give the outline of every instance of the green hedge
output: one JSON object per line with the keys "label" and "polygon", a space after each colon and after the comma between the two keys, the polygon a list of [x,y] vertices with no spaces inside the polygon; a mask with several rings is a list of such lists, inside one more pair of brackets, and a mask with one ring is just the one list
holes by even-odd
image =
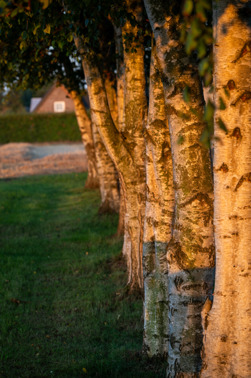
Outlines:
{"label": "green hedge", "polygon": [[62,114],[35,114],[13,115],[8,115],[0,116],[0,144],[3,144],[13,142],[26,142],[33,143],[48,142],[71,141],[81,141],[81,137],[76,118],[75,113],[66,113]]}

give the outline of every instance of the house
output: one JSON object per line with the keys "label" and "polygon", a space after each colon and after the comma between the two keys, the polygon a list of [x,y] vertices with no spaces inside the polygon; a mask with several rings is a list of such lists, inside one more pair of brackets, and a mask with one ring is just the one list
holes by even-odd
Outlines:
{"label": "house", "polygon": [[37,113],[54,113],[73,112],[75,111],[74,104],[68,92],[63,85],[58,86],[54,83],[52,86],[44,96],[43,98],[32,98],[31,101],[30,112]]}
{"label": "house", "polygon": [[[43,98],[37,97],[31,99],[30,112],[37,113],[60,113],[67,112],[67,113],[75,111],[73,100],[71,98],[69,93],[63,85],[59,86],[54,84],[45,95]],[[87,95],[83,97],[83,102],[87,109],[89,108],[89,100]]]}

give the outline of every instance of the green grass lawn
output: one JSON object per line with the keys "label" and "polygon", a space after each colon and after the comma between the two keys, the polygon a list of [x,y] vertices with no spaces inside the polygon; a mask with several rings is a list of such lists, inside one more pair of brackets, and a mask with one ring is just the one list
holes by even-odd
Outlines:
{"label": "green grass lawn", "polygon": [[94,377],[165,377],[165,370],[162,364],[150,363],[141,355],[143,331],[142,308],[142,299],[125,294],[126,277],[125,268],[120,257],[122,242],[112,235],[116,233],[117,217],[110,215],[98,215],[99,199],[98,191],[83,190],[86,174],[69,174],[67,175],[45,176],[0,181],[0,377]]}

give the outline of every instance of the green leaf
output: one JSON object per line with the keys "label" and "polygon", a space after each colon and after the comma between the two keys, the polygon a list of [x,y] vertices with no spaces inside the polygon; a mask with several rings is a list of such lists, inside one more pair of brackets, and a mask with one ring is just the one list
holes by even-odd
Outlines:
{"label": "green leaf", "polygon": [[195,17],[191,24],[191,32],[194,38],[194,39],[198,37],[202,34],[202,30],[201,25],[198,19],[196,18]]}
{"label": "green leaf", "polygon": [[192,34],[190,33],[189,33],[187,38],[185,47],[187,54],[190,54],[195,48],[196,50],[197,44],[197,43]]}
{"label": "green leaf", "polygon": [[186,16],[188,16],[192,13],[193,9],[193,1],[191,0],[186,0],[183,8],[183,14]]}
{"label": "green leaf", "polygon": [[183,26],[180,33],[180,41],[183,43],[185,43],[186,39],[187,32],[185,26],[184,28],[184,24]]}
{"label": "green leaf", "polygon": [[178,138],[177,142],[180,146],[181,145],[183,144],[185,139],[184,140],[184,136],[180,135]]}
{"label": "green leaf", "polygon": [[204,76],[206,72],[209,68],[209,62],[208,58],[206,58],[202,60],[199,64],[199,72],[200,76]]}
{"label": "green leaf", "polygon": [[68,42],[72,42],[73,38],[73,36],[74,35],[70,34],[67,39]]}
{"label": "green leaf", "polygon": [[40,28],[40,23],[38,26],[37,24],[33,30],[33,34],[36,35],[38,28]]}
{"label": "green leaf", "polygon": [[18,13],[19,12],[19,8],[17,7],[12,11],[11,16],[11,17],[15,17]]}
{"label": "green leaf", "polygon": [[210,10],[211,10],[212,6],[212,4],[211,0],[199,0],[199,2],[205,9]]}
{"label": "green leaf", "polygon": [[218,124],[220,128],[221,129],[227,133],[228,133],[228,130],[225,124],[220,117],[218,120]]}
{"label": "green leaf", "polygon": [[25,41],[21,41],[20,46],[19,44],[20,50],[24,50],[27,46],[26,42]]}
{"label": "green leaf", "polygon": [[205,128],[201,135],[200,140],[200,141],[205,147],[210,148],[210,135],[211,137],[209,130],[206,128]]}
{"label": "green leaf", "polygon": [[184,101],[188,103],[190,100],[190,88],[187,86],[186,86],[183,92],[183,95]]}
{"label": "green leaf", "polygon": [[229,98],[230,97],[230,93],[228,89],[225,87],[224,86],[224,91],[227,97]]}
{"label": "green leaf", "polygon": [[44,30],[43,29],[44,33],[50,34],[51,30],[51,28],[50,24],[47,24],[45,29]]}
{"label": "green leaf", "polygon": [[22,39],[25,40],[27,39],[27,32],[25,31],[23,31],[21,35]]}
{"label": "green leaf", "polygon": [[39,0],[41,4],[42,2],[43,6],[43,9],[46,9],[49,5],[51,1],[52,0]]}
{"label": "green leaf", "polygon": [[211,84],[212,84],[212,82],[213,78],[212,73],[211,71],[207,71],[204,76],[204,83],[205,87],[206,87]]}
{"label": "green leaf", "polygon": [[201,2],[198,2],[196,5],[196,11],[197,15],[202,22],[205,22],[207,19],[206,13],[203,5]]}
{"label": "green leaf", "polygon": [[57,42],[60,49],[63,50],[64,43],[62,42],[64,41],[59,41]]}
{"label": "green leaf", "polygon": [[214,113],[215,107],[213,103],[209,100],[207,104],[206,105],[204,115],[204,120],[207,122],[213,121],[212,120],[214,116]]}
{"label": "green leaf", "polygon": [[206,54],[207,50],[205,45],[203,41],[204,40],[200,40],[198,44],[198,57],[199,59],[203,58]]}
{"label": "green leaf", "polygon": [[225,110],[226,108],[226,106],[223,99],[222,98],[221,96],[220,99],[220,108],[219,106],[220,110]]}
{"label": "green leaf", "polygon": [[212,32],[212,28],[207,28],[207,33],[203,35],[204,42],[208,45],[211,45],[213,42]]}

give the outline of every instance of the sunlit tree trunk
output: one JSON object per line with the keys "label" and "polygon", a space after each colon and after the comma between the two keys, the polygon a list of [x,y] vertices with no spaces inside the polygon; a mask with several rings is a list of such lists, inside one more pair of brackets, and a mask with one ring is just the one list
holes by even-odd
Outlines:
{"label": "sunlit tree trunk", "polygon": [[[135,287],[143,288],[143,274],[142,263],[143,241],[143,228],[145,212],[145,187],[146,183],[145,168],[145,144],[143,134],[147,113],[147,104],[145,90],[144,61],[144,49],[143,38],[138,36],[138,26],[133,27],[128,20],[124,26],[122,31],[123,39],[123,50],[125,69],[124,92],[124,125],[122,132],[125,146],[134,163],[134,169],[133,174],[127,175],[126,180],[124,175],[125,191],[125,241],[123,251],[127,259],[128,263],[129,280],[131,287]],[[128,10],[134,15],[138,23],[141,23],[143,9],[141,1],[134,1],[130,0],[126,2]],[[126,37],[129,32],[133,39],[128,46],[126,42]]]}
{"label": "sunlit tree trunk", "polygon": [[93,121],[92,125],[93,127],[93,135],[95,146],[96,157],[96,161],[99,178],[100,184],[101,204],[99,208],[99,213],[119,212],[119,202],[120,204],[119,195],[119,189],[118,174],[114,164],[107,151],[99,132],[94,120]]}
{"label": "sunlit tree trunk", "polygon": [[156,60],[156,55],[155,46],[152,46],[152,52],[150,74],[149,103],[148,118],[146,130],[146,193],[146,211],[144,227],[143,261],[144,283],[144,347],[149,357],[158,356],[166,356],[168,352],[169,329],[168,314],[168,271],[166,255],[167,247],[171,237],[174,201],[173,174],[169,132],[164,99],[163,86]]}
{"label": "sunlit tree trunk", "polygon": [[118,126],[120,131],[123,131],[125,124],[125,114],[124,102],[125,72],[125,68],[123,52],[122,30],[121,27],[116,27],[116,25],[114,25],[115,40],[116,52],[116,66],[117,72],[116,76],[117,86],[117,97],[118,119]]}
{"label": "sunlit tree trunk", "polygon": [[[125,69],[124,64],[123,53],[122,32],[121,27],[118,27],[113,23],[114,29],[115,42],[116,50],[116,67],[117,71],[116,76],[117,89],[116,93],[117,97],[118,122],[117,128],[120,132],[124,130],[123,129],[125,124],[124,113],[124,95]],[[124,235],[125,206],[125,191],[123,185],[122,179],[120,177],[120,207],[119,220],[117,232],[118,235]]]}
{"label": "sunlit tree trunk", "polygon": [[[214,52],[214,72],[215,101],[217,108],[215,112],[215,136],[221,140],[214,143],[214,185],[215,189],[214,214],[216,254],[216,277],[213,303],[212,308],[205,320],[204,355],[202,377],[251,377],[251,364],[250,353],[251,347],[250,314],[251,304],[250,295],[251,291],[250,270],[251,222],[251,129],[250,120],[251,112],[250,108],[251,88],[250,47],[251,32],[248,23],[248,1],[236,1],[230,2],[225,0],[220,2],[214,1],[213,19],[215,39]],[[219,126],[219,117],[224,122],[228,130],[227,135]]]}
{"label": "sunlit tree trunk", "polygon": [[86,188],[99,188],[99,179],[97,171],[96,161],[95,150],[93,139],[93,135],[92,131],[91,122],[89,118],[84,105],[82,101],[81,97],[77,92],[73,90],[69,92],[74,103],[75,108],[75,112],[83,143],[87,154],[88,168],[88,176],[85,185]]}
{"label": "sunlit tree trunk", "polygon": [[[121,118],[120,120],[119,115],[120,113],[120,117],[123,112],[124,111],[118,108],[122,105],[120,97],[121,95],[121,90],[119,87],[120,91],[119,95],[117,94],[114,86],[114,82],[112,81],[107,77],[105,79],[105,88],[107,96],[108,103],[112,119],[114,123],[114,124],[119,131],[121,131]],[[120,175],[118,174],[119,185],[120,189],[119,192],[120,198],[119,215],[119,219],[117,231],[117,236],[123,236],[124,232],[124,228],[125,206],[125,202],[124,195],[123,186]],[[118,90],[119,83],[117,83],[117,88]]]}
{"label": "sunlit tree trunk", "polygon": [[[198,373],[201,369],[202,327],[201,311],[207,296],[211,294],[213,281],[214,265],[213,220],[213,189],[209,150],[200,145],[200,137],[204,127],[202,120],[203,108],[203,98],[201,84],[196,70],[189,60],[180,41],[180,5],[175,1],[169,1],[164,8],[162,0],[145,0],[146,10],[155,36],[158,61],[161,68],[170,132],[173,166],[175,197],[175,211],[172,238],[167,249],[167,254],[169,289],[169,343],[167,376],[172,377]],[[190,104],[186,103],[183,98],[183,91],[187,85],[190,89]]]}
{"label": "sunlit tree trunk", "polygon": [[[124,192],[125,200],[125,230],[123,252],[127,259],[128,273],[128,283],[131,289],[143,288],[142,250],[143,238],[143,228],[145,197],[145,148],[143,136],[143,127],[147,108],[145,92],[144,61],[144,50],[142,42],[140,40],[140,47],[137,47],[139,41],[134,40],[133,44],[134,50],[128,52],[125,58],[125,129],[122,133],[117,130],[112,119],[108,104],[108,101],[102,77],[98,68],[96,59],[87,54],[82,53],[83,59],[83,66],[87,83],[89,96],[91,105],[92,119],[97,126],[108,152],[113,160],[119,173]],[[133,28],[127,22],[124,28],[124,33],[129,28],[130,32],[137,33],[137,27]],[[142,11],[137,5],[135,12]]]}
{"label": "sunlit tree trunk", "polygon": [[82,138],[87,152],[88,160],[88,178],[85,187],[90,188],[99,187],[101,196],[101,203],[99,211],[101,212],[119,212],[119,201],[118,176],[115,167],[107,152],[95,125],[89,118],[80,96],[75,91],[71,91],[70,93],[74,102],[76,115]]}
{"label": "sunlit tree trunk", "polygon": [[[134,202],[137,201],[137,190],[133,192],[132,197],[126,193],[127,187],[131,182],[132,178],[136,176],[136,172],[133,160],[124,143],[124,139],[115,126],[112,119],[109,108],[103,81],[98,68],[95,64],[94,60],[86,58],[83,61],[83,66],[88,87],[88,91],[91,105],[92,118],[99,130],[106,147],[115,164],[120,176],[124,190],[126,207],[126,215],[128,211],[128,207],[136,210]],[[137,248],[132,249],[130,239],[128,240],[129,233],[128,229],[133,233],[137,233],[139,229],[135,229],[135,225],[133,222],[130,228],[130,220],[129,222],[129,226],[127,226],[124,238],[124,244],[123,249],[125,249],[125,245],[128,246],[128,251],[130,251],[130,255],[126,254],[128,267],[128,284],[133,287],[142,287],[142,274],[140,271],[140,261],[137,260],[139,255]],[[132,268],[135,264],[135,260],[138,261],[138,270],[132,272]],[[135,219],[138,215],[135,210]],[[127,214],[125,217],[125,224],[127,219]],[[130,263],[132,259],[134,262]]]}
{"label": "sunlit tree trunk", "polygon": [[108,103],[112,119],[117,129],[118,127],[118,110],[117,97],[116,93],[115,84],[113,80],[109,80],[111,79],[109,77],[105,77],[104,80],[105,87]]}

